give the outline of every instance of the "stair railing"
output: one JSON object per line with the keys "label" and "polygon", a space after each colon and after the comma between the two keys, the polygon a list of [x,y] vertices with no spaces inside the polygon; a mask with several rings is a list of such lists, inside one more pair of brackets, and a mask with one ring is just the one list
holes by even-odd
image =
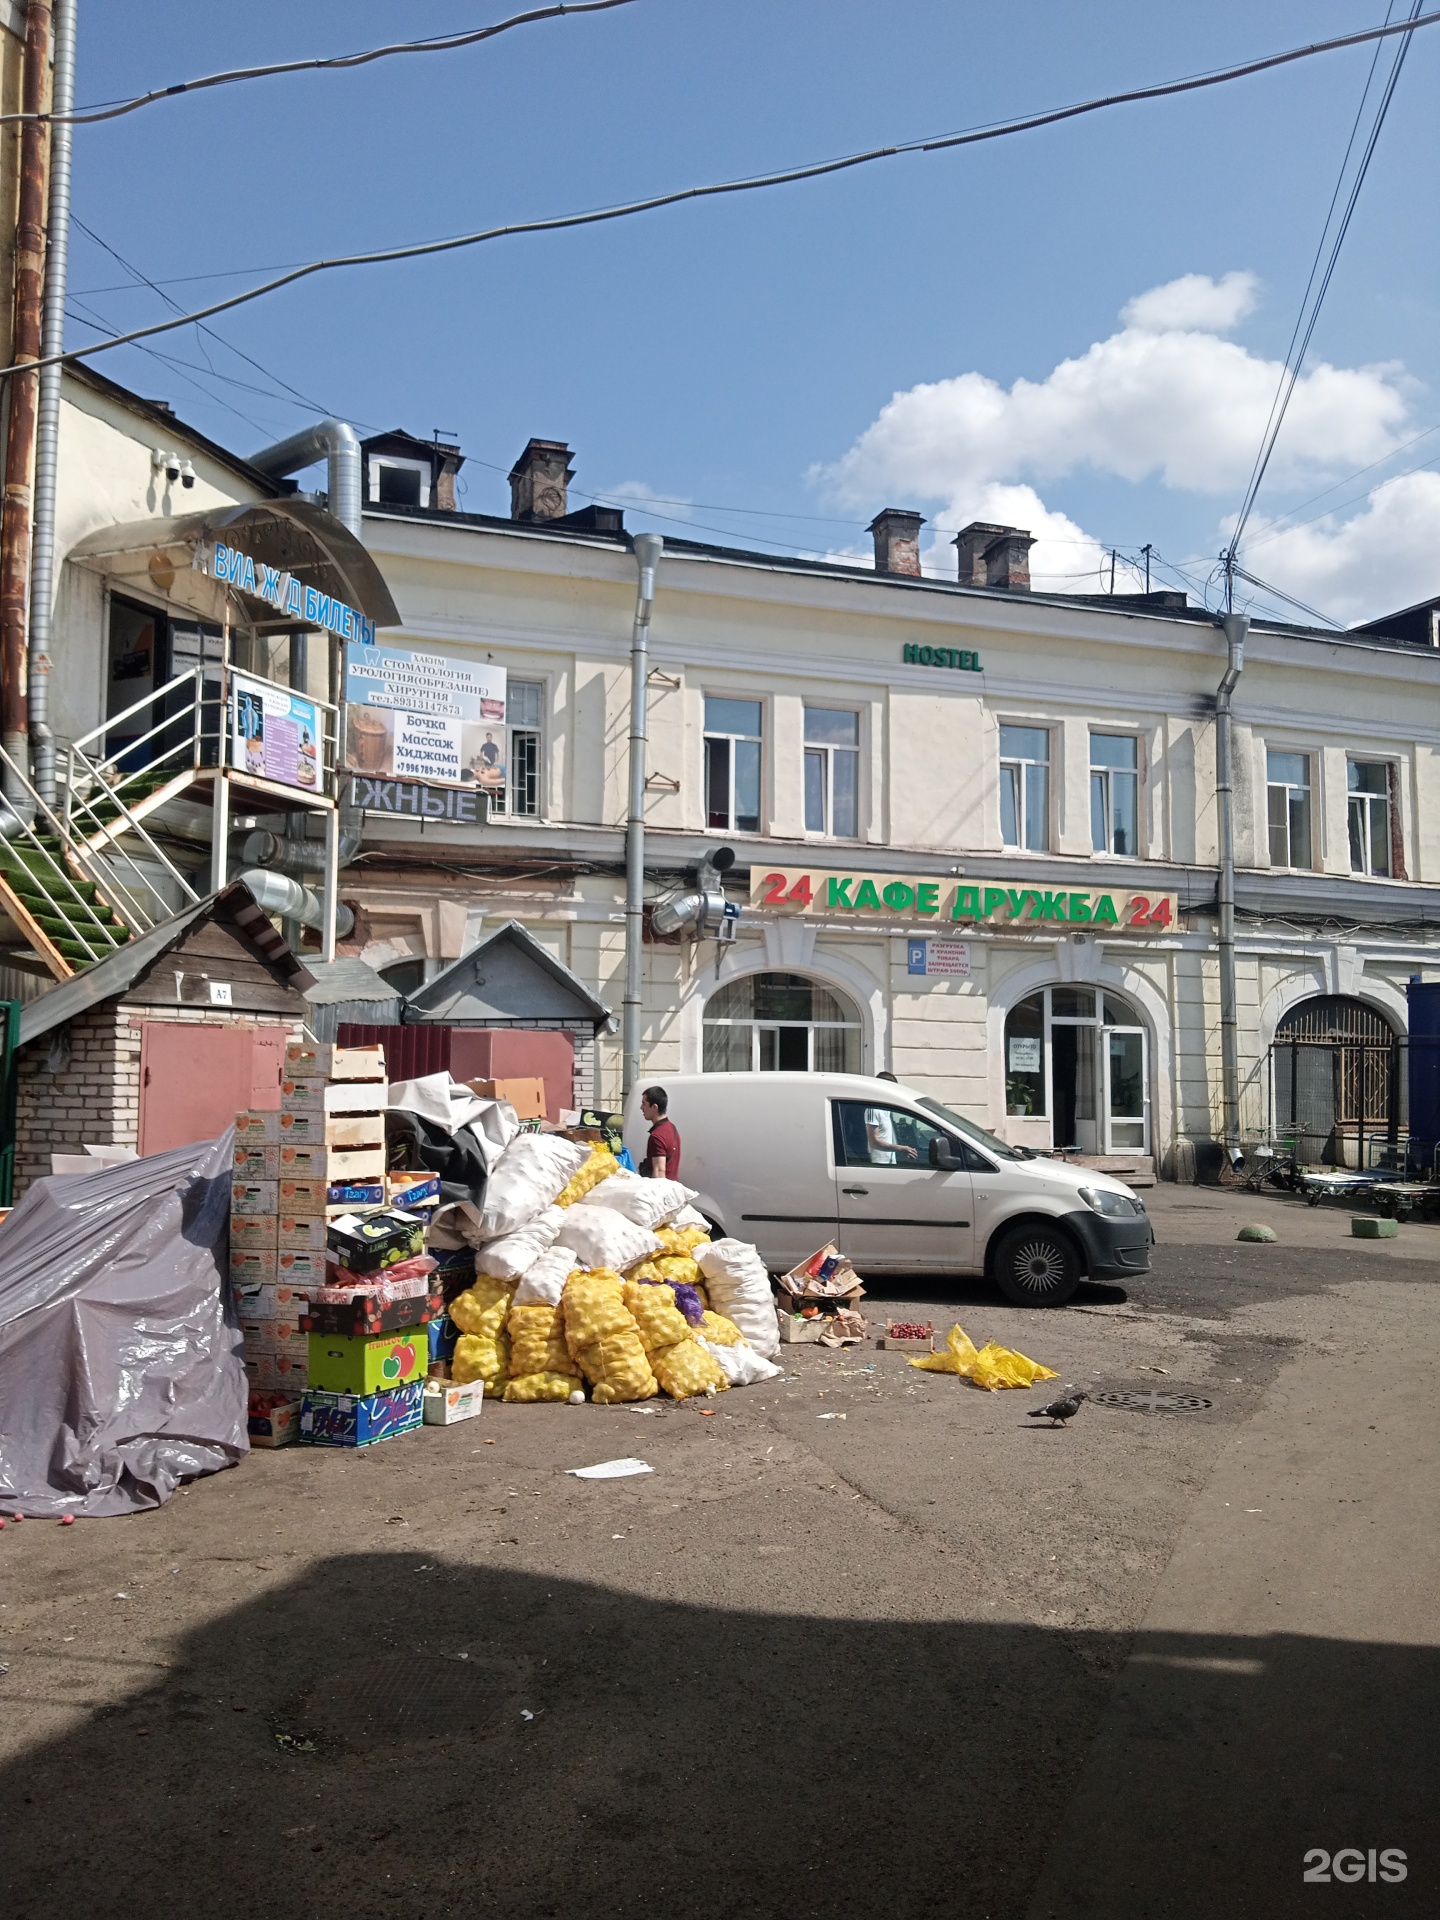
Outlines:
{"label": "stair railing", "polygon": [[[64,861],[49,848],[17,806],[17,824],[7,837],[7,844],[23,853],[21,865],[52,917],[62,922],[92,962],[105,957],[124,944],[82,893]],[[24,771],[1,746],[0,763],[15,783],[10,792],[23,791],[33,809],[32,819],[46,822],[58,844],[65,846],[64,823],[42,800]],[[111,904],[109,890],[93,880],[101,897]],[[117,905],[115,909],[120,918],[131,924]]]}

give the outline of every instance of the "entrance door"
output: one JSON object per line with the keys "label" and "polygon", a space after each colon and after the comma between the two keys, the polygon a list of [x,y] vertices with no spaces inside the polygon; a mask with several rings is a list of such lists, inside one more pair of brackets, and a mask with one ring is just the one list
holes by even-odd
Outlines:
{"label": "entrance door", "polygon": [[809,1026],[796,1025],[760,1025],[757,1030],[758,1066],[759,1071],[807,1071],[811,1070]]}
{"label": "entrance door", "polygon": [[1148,1098],[1147,1037],[1144,1029],[1112,1027],[1104,1030],[1104,1104],[1107,1137],[1104,1151],[1111,1154],[1146,1151],[1148,1138]]}
{"label": "entrance door", "polygon": [[841,1248],[861,1272],[964,1271],[973,1265],[974,1234],[971,1172],[940,1170],[930,1165],[930,1142],[942,1136],[962,1160],[970,1157],[955,1137],[907,1109],[853,1101],[833,1101],[832,1107]]}
{"label": "entrance door", "polygon": [[142,1157],[218,1137],[232,1124],[237,1109],[278,1107],[286,1036],[281,1028],[218,1027],[146,1020],[142,1025],[141,1072],[137,1150]]}

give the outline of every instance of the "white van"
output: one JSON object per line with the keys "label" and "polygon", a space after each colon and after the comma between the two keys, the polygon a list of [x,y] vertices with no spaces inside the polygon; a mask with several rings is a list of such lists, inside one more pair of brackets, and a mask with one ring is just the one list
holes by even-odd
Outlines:
{"label": "white van", "polygon": [[1072,1295],[1082,1278],[1124,1278],[1148,1271],[1153,1234],[1141,1200],[1115,1177],[1011,1147],[929,1098],[893,1082],[846,1074],[765,1072],[653,1076],[634,1090],[625,1112],[625,1141],[638,1167],[645,1155],[648,1125],[639,1109],[643,1087],[663,1086],[681,1144],[680,1179],[698,1192],[697,1206],[725,1235],[755,1243],[771,1272],[786,1272],[829,1240],[836,1242],[861,1274],[984,1273],[1016,1305],[1059,1305]]}

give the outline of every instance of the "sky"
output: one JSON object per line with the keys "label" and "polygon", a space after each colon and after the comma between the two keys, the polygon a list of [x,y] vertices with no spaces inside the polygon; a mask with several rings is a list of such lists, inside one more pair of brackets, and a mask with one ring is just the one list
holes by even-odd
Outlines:
{"label": "sky", "polygon": [[[531,435],[567,440],[576,455],[572,502],[619,500],[632,527],[784,553],[868,554],[867,521],[887,505],[923,512],[925,569],[954,577],[953,533],[974,517],[1028,528],[1036,585],[1092,592],[1150,543],[1154,583],[1204,594],[1246,487],[1373,57],[1360,47],[1178,99],[1125,107],[970,149],[888,160],[823,180],[675,207],[586,230],[505,239],[431,260],[336,272],[92,364],[243,454],[330,412],[369,430],[455,433],[465,454],[461,506],[508,512],[507,470]],[[305,260],[561,213],[937,134],[1239,62],[1382,21],[1381,0],[1007,0],[634,0],[609,12],[525,25],[473,50],[396,58],[350,72],[270,78],[166,102],[75,133],[69,346],[198,305]],[[1440,593],[1440,275],[1432,189],[1440,156],[1440,24],[1415,37],[1240,556],[1251,573],[1343,625]],[[504,19],[504,0],[259,0],[202,9],[189,0],[82,0],[76,104],[100,103],[223,68],[354,50]],[[1257,611],[1287,604],[1247,588]]]}

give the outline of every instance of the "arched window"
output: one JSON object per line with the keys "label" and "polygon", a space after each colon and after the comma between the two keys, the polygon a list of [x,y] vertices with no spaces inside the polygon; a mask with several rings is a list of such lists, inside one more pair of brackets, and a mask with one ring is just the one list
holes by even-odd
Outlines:
{"label": "arched window", "polygon": [[856,1006],[835,990],[796,973],[761,973],[733,981],[711,996],[704,1010],[703,1067],[706,1072],[774,1070],[850,1072],[860,1071],[862,1026]]}
{"label": "arched window", "polygon": [[1368,1158],[1367,1137],[1383,1132],[1394,1138],[1403,1122],[1403,1076],[1396,1070],[1396,1034],[1383,1014],[1358,999],[1342,996],[1315,996],[1289,1009],[1279,1022],[1271,1054],[1275,1129],[1295,1138],[1297,1155],[1333,1164],[1363,1166]]}
{"label": "arched window", "polygon": [[1006,1020],[1004,1062],[1007,1116],[1049,1121],[1050,1145],[1101,1155],[1149,1152],[1148,1037],[1143,1021],[1125,999],[1106,988],[1058,985],[1033,993],[1010,1010]]}

